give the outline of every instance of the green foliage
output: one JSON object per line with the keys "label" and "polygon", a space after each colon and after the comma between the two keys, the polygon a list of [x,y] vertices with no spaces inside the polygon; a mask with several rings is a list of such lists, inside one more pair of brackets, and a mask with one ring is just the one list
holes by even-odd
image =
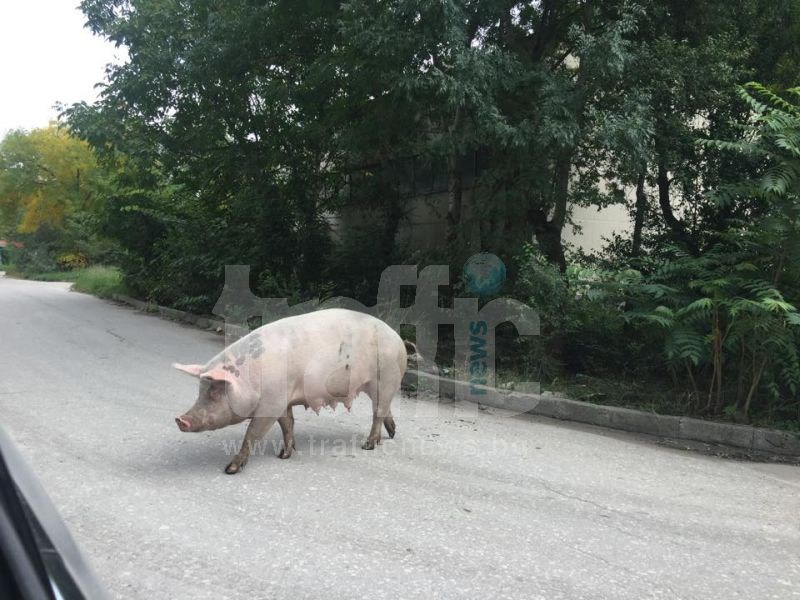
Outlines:
{"label": "green foliage", "polygon": [[709,248],[698,257],[676,251],[670,259],[641,258],[639,279],[628,284],[622,292],[627,308],[624,318],[640,327],[661,329],[665,335],[664,354],[676,381],[685,374],[684,384],[693,398],[695,411],[716,415],[731,414],[746,420],[755,402],[762,411],[771,411],[785,403],[785,398],[797,398],[800,381],[800,361],[798,357],[800,314],[795,306],[800,296],[800,278],[796,266],[800,260],[799,177],[797,148],[800,141],[800,110],[795,89],[783,97],[758,84],[750,84],[741,90],[741,97],[753,110],[745,140],[734,144],[724,141],[702,141],[702,145],[763,158],[763,175],[752,180],[732,184],[715,195],[718,203],[740,209],[749,219],[718,233]]}
{"label": "green foliage", "polygon": [[64,228],[66,219],[72,214],[90,209],[102,176],[97,166],[94,154],[88,144],[72,136],[67,131],[52,126],[31,131],[13,131],[7,134],[0,143],[0,232],[33,233],[43,226],[58,229]]}
{"label": "green foliage", "polygon": [[[32,202],[51,210],[30,212],[41,226],[26,239],[27,269],[70,267],[83,255],[91,262],[118,265],[132,294],[195,312],[208,313],[221,291],[225,264],[250,264],[254,293],[298,300],[344,294],[370,304],[384,266],[435,261],[456,265],[478,250],[495,252],[509,263],[510,289],[542,314],[543,336],[519,347],[520,366],[548,381],[567,374],[653,381],[681,397],[672,404],[715,415],[776,414],[797,397],[795,328],[800,290],[797,184],[800,166],[797,90],[776,91],[800,81],[795,38],[800,26],[800,0],[684,3],[673,0],[507,2],[496,0],[276,1],[178,2],[84,0],[81,6],[91,30],[126,48],[130,61],[111,67],[98,104],[69,106],[63,113],[71,132],[87,142],[97,155],[93,202],[84,210],[55,211],[76,201]],[[574,206],[602,207],[625,202],[637,227],[634,236],[614,239],[603,257],[570,258],[562,240]],[[408,181],[429,177],[446,201],[444,239],[430,250],[401,243],[407,220],[419,204]],[[22,192],[0,207],[18,225]],[[6,159],[6,180],[15,182],[23,172]],[[735,87],[750,78],[765,84]],[[24,198],[39,198],[26,187]]]}
{"label": "green foliage", "polygon": [[114,1],[88,0],[81,5],[93,30],[128,48],[130,62],[113,68],[101,102],[95,106],[75,105],[65,112],[73,129],[92,144],[117,171],[115,187],[101,215],[99,228],[121,244],[118,261],[134,293],[194,311],[209,312],[221,290],[225,264],[251,264],[256,281],[297,281],[304,297],[325,284],[329,241],[327,215],[344,181],[332,168],[338,155],[336,140],[322,119],[335,118],[336,74],[328,64],[337,39],[337,4],[321,2],[298,3],[285,1],[259,4],[240,0],[218,4],[139,3],[125,6]]}
{"label": "green foliage", "polygon": [[72,289],[76,291],[90,294],[104,298],[109,298],[114,294],[122,294],[126,293],[126,289],[123,283],[121,272],[115,268],[98,265],[78,270],[73,272],[75,276],[74,283]]}
{"label": "green foliage", "polygon": [[109,257],[112,245],[97,230],[97,215],[108,191],[108,174],[97,162],[94,152],[88,144],[70,135],[67,130],[53,126],[28,132],[12,131],[0,143],[0,233],[10,238],[24,243],[24,248],[15,252],[17,268],[22,271],[39,272],[80,267]]}
{"label": "green foliage", "polygon": [[514,295],[536,310],[541,320],[541,335],[526,342],[525,359],[530,363],[525,370],[531,372],[534,365],[539,371],[540,381],[551,381],[565,371],[572,374],[603,376],[613,374],[626,378],[641,376],[651,367],[653,335],[642,336],[627,325],[619,293],[632,282],[641,279],[632,271],[622,271],[610,275],[596,269],[571,266],[563,274],[546,260],[534,247],[529,245],[518,258],[518,279]]}
{"label": "green foliage", "polygon": [[786,300],[769,275],[769,260],[746,231],[739,231],[725,238],[699,258],[681,254],[669,262],[642,261],[643,274],[639,280],[628,282],[621,295],[626,304],[625,319],[642,331],[661,332],[666,365],[692,400],[693,410],[702,414],[720,415],[730,407],[739,417],[746,418],[752,403],[761,391],[764,409],[772,402],[780,403],[782,397],[796,395],[800,378],[796,343],[800,340],[800,315],[795,307]]}

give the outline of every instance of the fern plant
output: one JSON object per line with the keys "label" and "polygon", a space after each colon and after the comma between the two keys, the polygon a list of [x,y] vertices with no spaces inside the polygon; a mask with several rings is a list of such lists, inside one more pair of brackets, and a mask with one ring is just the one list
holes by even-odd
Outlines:
{"label": "fern plant", "polygon": [[788,89],[784,97],[755,82],[741,88],[740,95],[752,111],[742,142],[706,141],[698,142],[724,151],[743,153],[758,158],[763,166],[762,177],[728,186],[716,192],[715,201],[721,206],[737,203],[747,217],[716,236],[711,245],[698,258],[675,250],[671,260],[641,259],[639,278],[616,277],[616,284],[624,280],[625,319],[636,326],[656,328],[663,333],[665,362],[680,386],[688,389],[698,413],[713,415],[727,414],[747,421],[758,398],[766,406],[795,404],[800,385],[800,362],[798,355],[800,316],[796,307],[800,297],[800,88]]}
{"label": "fern plant", "polygon": [[800,379],[797,356],[797,347],[800,319],[797,309],[755,264],[751,248],[736,237],[747,239],[748,232],[738,231],[709,250],[701,257],[679,256],[663,269],[656,265],[637,283],[626,287],[626,320],[639,326],[659,328],[663,334],[665,359],[677,382],[682,381],[693,399],[696,413],[716,415],[726,412],[745,420],[759,389],[770,383],[773,389],[794,396],[797,392]]}

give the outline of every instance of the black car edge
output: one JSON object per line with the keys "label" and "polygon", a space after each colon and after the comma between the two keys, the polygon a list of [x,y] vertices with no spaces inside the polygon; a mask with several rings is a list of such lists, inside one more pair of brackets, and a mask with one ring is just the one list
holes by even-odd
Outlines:
{"label": "black car edge", "polygon": [[101,600],[108,597],[79,550],[63,521],[42,487],[6,433],[0,427],[0,598],[28,600]]}

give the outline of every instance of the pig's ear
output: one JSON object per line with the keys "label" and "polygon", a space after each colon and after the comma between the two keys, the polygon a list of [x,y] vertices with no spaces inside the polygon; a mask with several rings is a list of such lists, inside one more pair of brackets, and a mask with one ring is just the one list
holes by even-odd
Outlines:
{"label": "pig's ear", "polygon": [[200,379],[208,380],[214,382],[226,382],[230,384],[236,384],[237,380],[233,372],[233,369],[229,370],[221,367],[216,367],[200,375]]}
{"label": "pig's ear", "polygon": [[191,365],[186,365],[177,363],[173,363],[172,367],[195,377],[200,377],[201,373],[203,372],[204,366],[195,364]]}

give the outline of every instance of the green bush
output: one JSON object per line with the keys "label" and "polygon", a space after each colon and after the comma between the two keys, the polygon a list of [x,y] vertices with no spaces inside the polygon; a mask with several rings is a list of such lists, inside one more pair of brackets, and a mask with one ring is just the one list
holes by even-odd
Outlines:
{"label": "green bush", "polygon": [[532,307],[539,314],[541,325],[540,336],[524,341],[518,355],[525,364],[523,370],[529,375],[539,375],[539,381],[549,382],[563,375],[582,375],[626,377],[651,371],[653,362],[658,360],[650,339],[633,330],[625,320],[620,297],[601,288],[611,275],[599,270],[571,265],[564,274],[547,261],[535,246],[529,245],[517,260],[518,273],[515,294],[518,299]]}
{"label": "green bush", "polygon": [[58,266],[55,255],[55,248],[58,238],[58,233],[50,228],[42,226],[36,233],[21,237],[24,242],[24,247],[15,250],[13,258],[17,272],[25,274],[51,272],[58,271]]}
{"label": "green bush", "polygon": [[117,268],[102,266],[93,266],[81,270],[75,271],[76,275],[75,282],[72,288],[76,291],[91,294],[103,298],[108,298],[115,293],[125,293],[125,288],[123,284],[121,272]]}

